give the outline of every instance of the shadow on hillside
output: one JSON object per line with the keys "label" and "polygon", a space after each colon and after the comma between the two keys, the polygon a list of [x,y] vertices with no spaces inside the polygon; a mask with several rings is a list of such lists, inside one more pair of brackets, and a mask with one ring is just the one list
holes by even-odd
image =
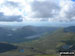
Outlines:
{"label": "shadow on hillside", "polygon": [[9,51],[16,49],[17,49],[17,46],[12,45],[7,43],[0,43],[0,53],[1,53]]}

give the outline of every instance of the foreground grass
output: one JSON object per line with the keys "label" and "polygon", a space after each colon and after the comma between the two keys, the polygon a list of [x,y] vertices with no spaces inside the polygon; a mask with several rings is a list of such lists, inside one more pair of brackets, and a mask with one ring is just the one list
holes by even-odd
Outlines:
{"label": "foreground grass", "polygon": [[37,56],[58,56],[56,55],[34,55]]}

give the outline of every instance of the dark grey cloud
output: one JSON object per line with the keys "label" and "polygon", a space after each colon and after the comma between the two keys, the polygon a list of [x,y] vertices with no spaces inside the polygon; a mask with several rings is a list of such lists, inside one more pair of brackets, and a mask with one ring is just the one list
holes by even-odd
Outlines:
{"label": "dark grey cloud", "polygon": [[4,21],[8,22],[6,21],[10,22],[17,21],[18,22],[22,21],[22,17],[20,15],[16,16],[17,15],[13,16],[8,16],[4,15],[1,11],[0,14],[0,21]]}
{"label": "dark grey cloud", "polygon": [[59,5],[57,5],[57,3],[50,1],[41,1],[43,2],[37,1],[35,1],[31,4],[32,10],[34,13],[35,14],[31,17],[36,18],[50,18],[55,17],[58,13],[58,12],[60,9]]}

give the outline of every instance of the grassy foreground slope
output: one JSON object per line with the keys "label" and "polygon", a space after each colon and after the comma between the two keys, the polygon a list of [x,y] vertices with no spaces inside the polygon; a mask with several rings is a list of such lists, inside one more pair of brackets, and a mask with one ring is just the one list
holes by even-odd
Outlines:
{"label": "grassy foreground slope", "polygon": [[64,32],[63,28],[62,30],[59,30],[50,35],[48,33],[46,36],[42,36],[44,37],[38,40],[33,41],[28,43],[22,43],[19,45],[24,46],[25,46],[33,48],[33,50],[36,50],[34,51],[39,52],[45,54],[55,54],[58,47],[59,47],[64,44],[64,43],[60,41],[65,41],[70,39],[73,38],[75,39],[74,36],[75,38],[75,33],[73,32]]}
{"label": "grassy foreground slope", "polygon": [[[58,47],[61,47],[59,46],[66,44],[61,41],[66,41],[72,39],[72,37],[75,41],[75,33],[73,32],[65,32],[64,29],[61,29],[54,32],[55,33],[45,35],[43,36],[39,39],[28,42],[23,42],[18,44],[14,44],[20,47],[16,50],[11,51],[3,53],[4,54],[0,54],[0,56],[7,56],[5,55],[10,56],[56,56],[56,52]],[[23,49],[24,49],[24,52],[21,52],[18,50]]]}

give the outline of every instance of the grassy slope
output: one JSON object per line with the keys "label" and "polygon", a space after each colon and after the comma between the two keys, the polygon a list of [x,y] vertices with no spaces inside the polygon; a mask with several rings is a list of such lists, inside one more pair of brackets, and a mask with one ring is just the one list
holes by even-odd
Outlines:
{"label": "grassy slope", "polygon": [[[35,56],[55,56],[57,55],[53,55],[51,54],[56,54],[56,48],[64,44],[65,43],[60,42],[63,40],[68,40],[72,38],[75,37],[75,33],[69,32],[65,32],[62,30],[58,30],[60,31],[57,31],[50,35],[51,34],[48,34],[44,36],[43,37],[43,38],[29,42],[25,43],[27,42],[23,43],[15,44],[21,47],[18,48],[22,48],[26,51],[23,53],[21,53],[17,50],[13,50],[15,51],[8,52],[1,54],[0,55],[0,56],[4,55],[3,56],[7,55],[8,56],[18,56],[16,55],[20,56],[24,55],[28,55],[32,56],[30,55]],[[75,39],[75,38],[74,38],[74,39]]]}
{"label": "grassy slope", "polygon": [[69,33],[64,32],[61,30],[55,32],[51,35],[49,35],[49,34],[38,40],[33,41],[28,43],[22,43],[21,46],[24,45],[22,46],[26,46],[33,47],[33,48],[42,52],[49,53],[49,54],[55,52],[56,48],[62,45],[63,44],[65,44],[60,41],[65,40],[69,40],[71,38],[75,37],[75,33],[67,32]]}

